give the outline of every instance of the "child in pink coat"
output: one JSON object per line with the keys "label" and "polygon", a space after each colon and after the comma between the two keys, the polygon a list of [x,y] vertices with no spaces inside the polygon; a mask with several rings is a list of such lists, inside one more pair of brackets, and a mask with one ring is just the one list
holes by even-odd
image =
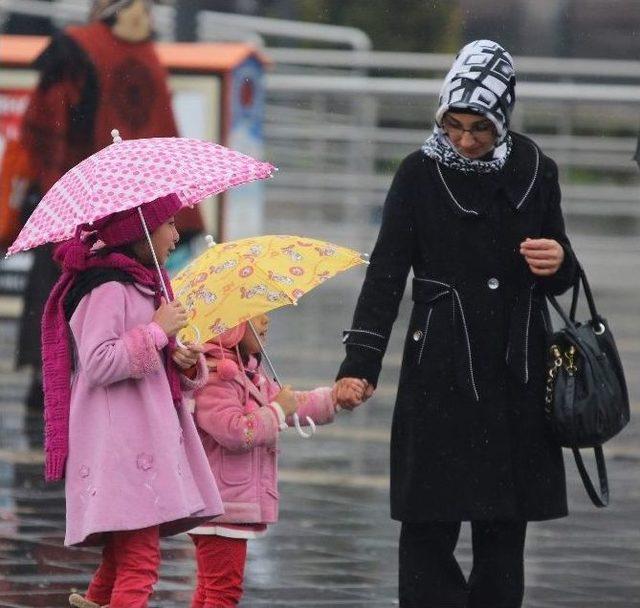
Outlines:
{"label": "child in pink coat", "polygon": [[[197,565],[197,585],[191,608],[219,608],[236,606],[241,598],[248,539],[258,538],[266,534],[267,524],[275,523],[278,517],[277,457],[279,433],[292,423],[292,415],[297,411],[302,422],[308,416],[318,424],[326,424],[334,419],[336,408],[331,387],[322,387],[308,392],[294,392],[288,387],[281,388],[266,376],[259,362],[260,345],[247,323],[243,323],[205,344],[207,362],[210,372],[207,384],[195,393],[195,417],[202,441],[222,497],[225,514],[190,531],[196,549]],[[269,321],[266,314],[251,319],[252,326],[263,341],[266,335]],[[365,387],[358,386],[361,394]]]}
{"label": "child in pink coat", "polygon": [[183,402],[182,393],[203,385],[208,373],[204,359],[197,346],[177,346],[174,334],[187,323],[186,310],[177,302],[165,302],[138,211],[144,216],[159,263],[163,264],[178,239],[173,217],[182,205],[177,196],[171,194],[128,211],[116,213],[85,227],[89,234],[60,245],[55,255],[64,272],[47,300],[42,323],[43,370],[45,401],[45,472],[48,481],[65,480],[66,545],[104,544],[102,563],[94,575],[85,597],[74,593],[68,601],[75,607],[145,608],[157,578],[160,536],[182,532],[222,512],[221,500],[190,412]]}

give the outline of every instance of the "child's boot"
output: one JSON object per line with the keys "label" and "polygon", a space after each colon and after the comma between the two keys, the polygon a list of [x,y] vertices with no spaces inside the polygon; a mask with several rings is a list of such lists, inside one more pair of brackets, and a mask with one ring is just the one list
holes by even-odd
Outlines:
{"label": "child's boot", "polygon": [[83,596],[76,593],[74,593],[69,596],[69,606],[76,608],[108,608],[108,606],[101,607],[100,605],[85,598]]}

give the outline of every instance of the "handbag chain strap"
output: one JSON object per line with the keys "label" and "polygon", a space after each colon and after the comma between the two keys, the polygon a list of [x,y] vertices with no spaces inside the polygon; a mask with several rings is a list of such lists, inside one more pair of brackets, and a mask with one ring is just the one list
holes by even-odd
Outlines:
{"label": "handbag chain strap", "polygon": [[577,367],[575,361],[575,357],[576,351],[574,346],[570,345],[568,349],[563,353],[557,345],[553,344],[550,348],[550,353],[552,358],[552,362],[547,374],[545,400],[545,404],[544,409],[546,414],[550,416],[552,412],[555,382],[558,374],[563,366],[569,375],[573,376],[577,371]]}

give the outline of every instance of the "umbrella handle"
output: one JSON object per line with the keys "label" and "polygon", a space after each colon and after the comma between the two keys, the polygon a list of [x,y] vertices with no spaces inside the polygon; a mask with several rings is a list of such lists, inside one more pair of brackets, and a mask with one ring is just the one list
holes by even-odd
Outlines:
{"label": "umbrella handle", "polygon": [[[192,328],[191,329],[195,335],[195,343],[200,345],[201,341],[201,335],[200,331],[197,326],[193,325],[194,326],[188,325],[187,327],[182,329]],[[175,338],[176,340],[176,344],[181,348],[186,348],[185,344],[181,340],[177,334]]]}
{"label": "umbrella handle", "polygon": [[[263,344],[251,321],[248,321],[248,325],[260,347],[263,355],[274,376],[274,379],[280,388],[282,388],[282,384]],[[306,420],[310,428],[310,432],[308,433],[302,429],[298,414],[294,412],[293,416],[294,424],[298,435],[304,438],[310,438],[316,433],[316,427],[315,422],[307,415]]]}
{"label": "umbrella handle", "polygon": [[310,429],[309,433],[303,430],[300,424],[299,415],[296,413],[293,414],[294,424],[298,435],[304,438],[310,438],[315,434],[316,430],[316,426],[313,420],[307,415],[306,420],[309,425]]}
{"label": "umbrella handle", "polygon": [[[160,265],[155,252],[149,231],[140,206],[137,209],[152,256],[159,278],[162,291],[167,302],[171,301],[163,276]],[[200,331],[194,326],[193,328],[196,334],[196,342],[200,342]],[[186,348],[183,342],[176,336],[176,344],[181,348]],[[116,136],[112,134],[114,137],[114,143],[117,143]]]}
{"label": "umbrella handle", "polygon": [[145,219],[140,206],[138,206],[137,209],[143,228],[152,256],[154,264],[156,268],[160,282],[161,288],[164,296],[167,302],[171,301],[163,276],[161,269],[151,238]]}

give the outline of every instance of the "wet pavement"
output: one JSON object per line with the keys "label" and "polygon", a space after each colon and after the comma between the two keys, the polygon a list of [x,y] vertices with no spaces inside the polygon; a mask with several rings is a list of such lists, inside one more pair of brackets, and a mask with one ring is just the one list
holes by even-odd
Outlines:
{"label": "wet pavement", "polygon": [[[388,518],[388,437],[402,340],[410,302],[404,302],[392,337],[379,390],[371,401],[352,414],[341,412],[335,425],[320,428],[313,440],[301,440],[289,430],[282,440],[281,523],[272,527],[267,537],[250,543],[244,607],[369,607],[396,606],[396,543],[399,525]],[[640,269],[637,240],[598,239],[584,236],[574,242],[589,271],[600,307],[616,332],[631,389],[634,417],[630,426],[607,446],[612,505],[601,511],[592,506],[582,488],[570,455],[567,459],[571,515],[563,520],[531,524],[526,548],[526,608],[640,608],[640,290],[636,284]],[[95,549],[64,549],[64,495],[60,485],[45,485],[42,479],[42,455],[37,446],[41,430],[39,413],[29,413],[23,401],[29,375],[11,370],[15,323],[0,322],[0,608],[64,607],[70,590],[84,590],[100,557]],[[348,325],[363,272],[356,268],[303,299],[297,308],[274,312],[270,352],[284,381],[299,389],[330,383],[341,358],[340,329]],[[178,537],[164,541],[161,577],[151,606],[168,608],[189,606],[194,574],[193,552],[188,538]],[[466,571],[470,566],[469,529],[463,528],[458,554]],[[331,237],[318,232],[309,236]]]}

